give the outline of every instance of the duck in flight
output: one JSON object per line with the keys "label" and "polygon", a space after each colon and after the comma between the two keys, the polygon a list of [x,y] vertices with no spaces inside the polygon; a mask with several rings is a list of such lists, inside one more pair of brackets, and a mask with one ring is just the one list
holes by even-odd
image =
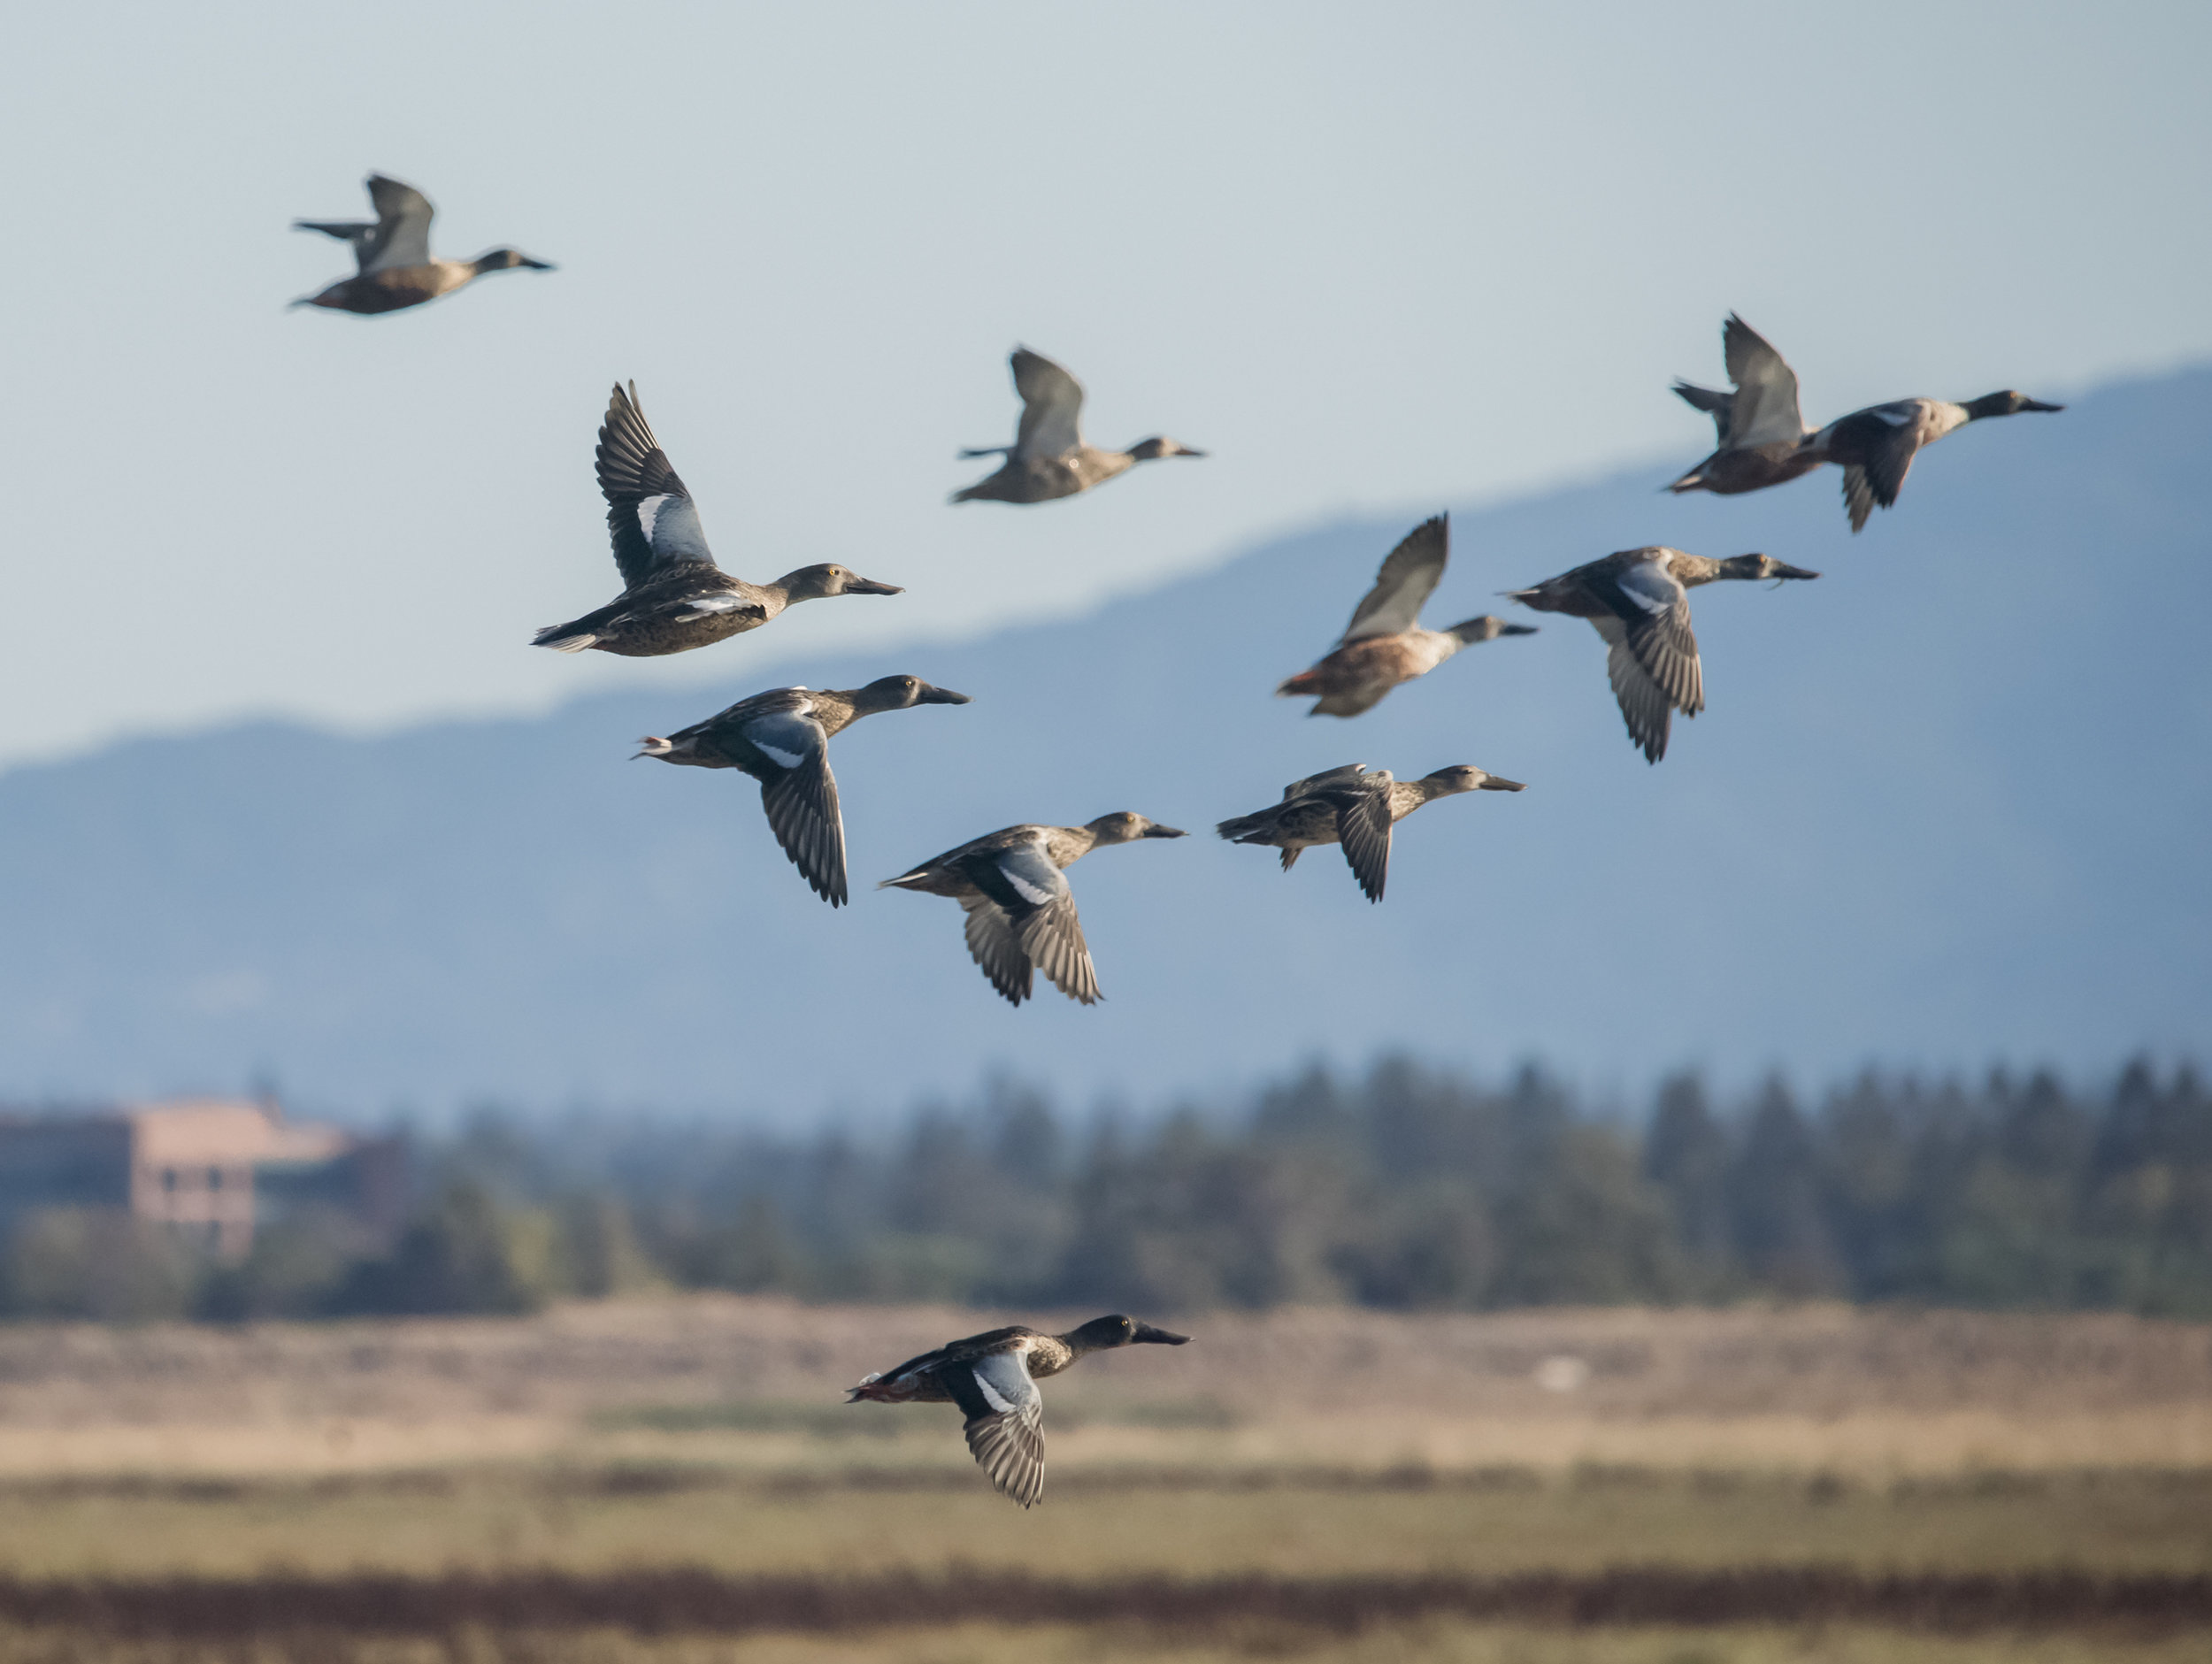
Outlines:
{"label": "duck in flight", "polygon": [[617,384],[598,436],[595,461],[615,559],[626,588],[613,602],[570,622],[540,629],[532,644],[569,653],[592,649],[628,656],[654,656],[688,651],[760,627],[801,601],[851,594],[896,594],[902,587],[869,580],[834,563],[801,567],[768,585],[753,585],[719,570],[708,548],[696,507],[642,415],[634,381],[626,393]]}
{"label": "duck in flight", "polygon": [[1353,763],[1285,786],[1281,801],[1260,811],[1218,823],[1217,835],[1232,842],[1278,847],[1285,872],[1290,870],[1304,848],[1340,843],[1357,884],[1372,903],[1383,899],[1395,824],[1426,804],[1444,797],[1478,790],[1520,792],[1525,786],[1469,765],[1448,766],[1412,781],[1396,781],[1388,771],[1367,771]]}
{"label": "duck in flight", "polygon": [[1701,658],[1692,626],[1688,590],[1718,580],[1811,579],[1821,575],[1756,553],[1717,560],[1657,545],[1614,553],[1525,589],[1504,592],[1531,608],[1588,619],[1608,644],[1609,679],[1632,740],[1654,764],[1666,754],[1672,710],[1692,718],[1704,709]]}
{"label": "duck in flight", "polygon": [[873,714],[925,704],[966,704],[970,696],[931,686],[910,675],[884,677],[856,690],[810,690],[802,686],[777,688],[741,700],[721,713],[668,737],[647,736],[637,756],[653,756],[674,764],[740,770],[760,783],[763,806],[778,843],[816,893],[835,908],[849,900],[845,844],[838,789],[826,758],[826,742],[854,722]]}
{"label": "duck in flight", "polygon": [[1147,839],[1176,839],[1187,834],[1131,811],[1106,815],[1079,827],[1020,824],[974,840],[879,885],[957,899],[966,912],[965,939],[972,956],[993,987],[1016,1007],[1032,995],[1033,970],[1070,998],[1087,1006],[1102,998],[1064,870],[1093,849]]}
{"label": "duck in flight", "polygon": [[1911,398],[1869,407],[1838,419],[1804,440],[1796,455],[1809,466],[1832,462],[1844,466],[1843,495],[1854,533],[1862,531],[1875,507],[1892,508],[1918,451],[1971,421],[2024,412],[2057,412],[2063,405],[2037,401],[2014,390],[2003,390],[1961,403],[1925,398]]}
{"label": "duck in flight", "polygon": [[1036,1381],[1062,1372],[1090,1353],[1139,1344],[1182,1346],[1191,1338],[1116,1313],[1095,1319],[1057,1337],[1020,1324],[983,1332],[912,1358],[886,1372],[870,1375],[849,1391],[847,1402],[953,1402],[964,1411],[965,1439],[975,1459],[999,1491],[1027,1509],[1042,1499],[1043,1488],[1042,1399]]}
{"label": "duck in flight", "polygon": [[1677,494],[1699,490],[1732,495],[1787,482],[1822,465],[1800,447],[1810,433],[1801,422],[1797,377],[1777,350],[1732,311],[1724,325],[1724,356],[1732,391],[1718,391],[1678,380],[1673,389],[1686,402],[1713,417],[1717,433],[1717,449],[1667,487]]}
{"label": "duck in flight", "polygon": [[429,250],[429,230],[435,211],[426,196],[411,186],[373,173],[365,182],[377,217],[374,221],[294,221],[295,228],[318,232],[349,243],[357,258],[357,274],[292,303],[365,315],[381,314],[421,304],[460,288],[488,272],[519,268],[548,272],[555,267],[508,247],[496,248],[470,262],[434,258]]}
{"label": "duck in flight", "polygon": [[1208,454],[1166,437],[1145,438],[1126,451],[1108,451],[1087,444],[1081,436],[1079,419],[1085,392],[1080,383],[1060,364],[1024,347],[1018,347],[1010,357],[1016,387],[1024,405],[1015,441],[1010,446],[965,449],[957,454],[964,459],[1002,454],[1006,461],[994,474],[951,495],[952,503],[982,500],[1033,504],[1077,495],[1122,473],[1139,463],[1172,456],[1202,457]]}
{"label": "duck in flight", "polygon": [[1277,696],[1319,695],[1308,714],[1351,717],[1368,710],[1401,683],[1422,677],[1464,647],[1502,636],[1535,633],[1535,629],[1485,614],[1439,632],[1419,628],[1417,616],[1444,573],[1448,556],[1448,514],[1440,514],[1417,526],[1385,558],[1372,588],[1360,602],[1337,646],[1317,663],[1278,685]]}

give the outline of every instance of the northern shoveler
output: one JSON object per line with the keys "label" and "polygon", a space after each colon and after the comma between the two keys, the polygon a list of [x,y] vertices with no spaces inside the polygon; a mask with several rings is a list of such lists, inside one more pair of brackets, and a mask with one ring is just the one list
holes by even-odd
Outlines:
{"label": "northern shoveler", "polygon": [[1717,560],[1657,545],[1617,552],[1525,589],[1504,592],[1531,608],[1588,619],[1609,646],[1609,675],[1630,736],[1654,764],[1666,754],[1672,709],[1693,717],[1704,709],[1701,660],[1692,625],[1687,591],[1716,580],[1810,579],[1820,575],[1758,553]]}
{"label": "northern shoveler", "polygon": [[357,274],[292,303],[364,315],[380,314],[417,306],[454,291],[488,272],[517,268],[546,271],[555,267],[508,247],[496,248],[472,261],[439,260],[429,253],[429,228],[435,211],[426,196],[411,186],[373,173],[365,182],[378,218],[373,221],[294,221],[295,228],[319,232],[349,243],[357,258]]}
{"label": "northern shoveler", "polygon": [[1365,771],[1360,763],[1346,764],[1287,786],[1279,804],[1217,824],[1217,835],[1233,842],[1279,847],[1283,870],[1288,871],[1304,848],[1340,843],[1357,883],[1371,902],[1383,898],[1395,824],[1425,805],[1447,796],[1479,790],[1519,792],[1525,786],[1469,765],[1448,766],[1413,781],[1396,781],[1388,771]]}
{"label": "northern shoveler", "polygon": [[1035,1382],[1064,1370],[1089,1353],[1137,1344],[1184,1345],[1190,1338],[1118,1314],[1100,1317],[1058,1337],[1018,1324],[972,1336],[909,1360],[888,1371],[870,1376],[850,1390],[847,1402],[954,1402],[963,1409],[967,1445],[997,1489],[1026,1508],[1041,1499],[1043,1490],[1042,1399]]}
{"label": "northern shoveler", "polygon": [[1722,392],[1678,380],[1673,389],[1685,401],[1714,418],[1718,449],[1667,487],[1675,494],[1701,490],[1732,495],[1784,483],[1821,466],[1820,460],[1802,453],[1799,445],[1809,433],[1801,417],[1797,377],[1778,351],[1733,311],[1724,325],[1724,355],[1732,391]]}
{"label": "northern shoveler", "polygon": [[1125,810],[1104,816],[1079,827],[1019,824],[974,840],[878,885],[957,899],[965,911],[968,950],[993,987],[1016,1007],[1031,996],[1033,968],[1071,999],[1088,1006],[1102,998],[1064,869],[1094,849],[1147,839],[1180,838],[1186,833]]}
{"label": "northern shoveler", "polygon": [[1146,438],[1125,451],[1104,450],[1087,443],[1080,433],[1079,417],[1085,394],[1081,384],[1062,365],[1022,346],[1010,356],[1014,381],[1024,405],[1016,439],[1011,446],[964,449],[957,454],[964,459],[1002,454],[1007,460],[995,473],[950,496],[953,503],[980,500],[1034,503],[1074,495],[1121,474],[1138,463],[1172,456],[1202,457],[1208,454],[1166,437]]}
{"label": "northern shoveler", "polygon": [[1834,461],[1844,467],[1843,495],[1854,533],[1863,529],[1875,506],[1892,508],[1918,451],[1971,421],[2024,412],[2057,412],[2064,406],[2039,401],[2007,389],[1961,403],[1925,398],[1911,398],[1869,407],[1838,419],[1804,440],[1797,454],[1810,465]]}
{"label": "northern shoveler", "polygon": [[826,741],[853,723],[869,715],[924,704],[966,704],[970,696],[931,686],[910,675],[885,677],[855,690],[811,690],[800,686],[772,689],[740,701],[714,717],[667,737],[646,736],[636,756],[651,756],[675,764],[740,770],[761,783],[763,807],[779,844],[816,893],[836,908],[849,900],[845,845],[837,786],[826,760]]}
{"label": "northern shoveler", "polygon": [[695,505],[641,413],[634,381],[626,393],[617,384],[597,441],[595,464],[616,561],[626,587],[615,602],[571,622],[539,630],[532,644],[569,653],[592,649],[627,656],[661,656],[690,650],[762,626],[797,602],[845,594],[901,594],[902,587],[865,579],[838,564],[819,564],[795,570],[769,585],[753,585],[719,570],[708,548]]}
{"label": "northern shoveler", "polygon": [[1417,615],[1443,575],[1448,558],[1448,514],[1440,514],[1417,526],[1385,558],[1372,588],[1360,603],[1337,646],[1317,663],[1278,685],[1277,696],[1319,695],[1309,714],[1350,717],[1368,710],[1401,683],[1421,677],[1466,646],[1502,636],[1534,633],[1534,629],[1484,614],[1439,632],[1419,628]]}

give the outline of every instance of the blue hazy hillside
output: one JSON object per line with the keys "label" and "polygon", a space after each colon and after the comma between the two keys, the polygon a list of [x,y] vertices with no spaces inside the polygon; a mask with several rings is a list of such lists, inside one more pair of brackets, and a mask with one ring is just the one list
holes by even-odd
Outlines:
{"label": "blue hazy hillside", "polygon": [[[1268,690],[1327,646],[1393,541],[1432,504],[1294,537],[1071,622],[749,673],[747,640],[717,648],[727,691],[590,697],[542,719],[449,723],[367,740],[268,725],[128,744],[0,779],[0,1095],[234,1088],[258,1072],[331,1106],[447,1105],[469,1097],[791,1114],[890,1105],[1004,1064],[1074,1091],[1202,1089],[1319,1052],[1353,1058],[1396,1043],[1487,1069],[1533,1054],[1593,1081],[1635,1087],[1675,1063],[1827,1072],[1867,1060],[1974,1068],[1999,1055],[2093,1069],[2136,1049],[2212,1053],[2212,585],[2202,433],[2212,430],[2212,371],[2108,388],[2056,417],[2023,417],[1962,432],[1922,459],[1897,510],[1849,537],[1834,473],[1733,501],[1656,495],[1662,468],[1455,518],[1454,564],[1429,613],[1435,625],[1500,606],[1492,594],[1620,547],[1660,541],[1719,555],[1759,548],[1826,574],[1819,583],[1698,592],[1709,709],[1652,769],[1630,747],[1607,689],[1601,643],[1576,620],[1474,649],[1353,723],[1307,718]],[[1401,831],[1386,903],[1371,909],[1328,850],[1284,877],[1271,855],[1200,838],[1102,852],[1072,873],[1109,1002],[1006,1008],[967,962],[952,903],[864,887],[964,838],[1018,819],[1077,821],[1124,807],[1202,832],[1314,768],[1356,760],[1409,774],[1469,761],[1532,786],[1436,804]],[[814,900],[771,841],[749,781],[627,760],[634,742],[776,682],[843,686],[909,670],[976,701],[870,719],[835,742],[857,894],[841,913]],[[1052,518],[1081,502],[1031,511],[1045,560]],[[1703,433],[1686,418],[1682,464]]]}

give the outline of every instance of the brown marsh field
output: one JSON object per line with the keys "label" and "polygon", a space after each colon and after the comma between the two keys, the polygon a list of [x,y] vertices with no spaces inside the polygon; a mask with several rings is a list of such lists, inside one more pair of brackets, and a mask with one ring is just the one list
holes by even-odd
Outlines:
{"label": "brown marsh field", "polygon": [[969,1462],[949,1407],[844,1406],[841,1385],[995,1316],[939,1307],[810,1308],[785,1301],[691,1296],[566,1307],[534,1319],[127,1330],[19,1326],[0,1334],[0,1660],[665,1660],[1320,1658],[1530,1660],[2194,1659],[2212,1654],[2212,1327],[2123,1318],[1785,1309],[1555,1312],[1425,1318],[1324,1309],[1189,1318],[1197,1344],[1099,1357],[1049,1388],[1048,1499],[1028,1514],[994,1496]]}

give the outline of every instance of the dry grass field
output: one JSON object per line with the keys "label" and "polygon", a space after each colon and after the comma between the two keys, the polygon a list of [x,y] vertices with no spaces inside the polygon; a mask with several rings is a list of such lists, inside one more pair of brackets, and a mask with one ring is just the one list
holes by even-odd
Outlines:
{"label": "dry grass field", "polygon": [[784,1301],[692,1297],[561,1308],[538,1319],[208,1329],[9,1328],[0,1341],[0,1660],[602,1660],[1315,1657],[1518,1660],[2199,1658],[2212,1653],[2212,1328],[2118,1318],[1789,1310],[1561,1312],[1416,1318],[1333,1310],[1190,1318],[1195,1345],[1098,1357],[1049,1389],[1048,1500],[1026,1514],[992,1494],[968,1461],[950,1408],[844,1406],[844,1384],[995,1317],[942,1308],[805,1308]]}

